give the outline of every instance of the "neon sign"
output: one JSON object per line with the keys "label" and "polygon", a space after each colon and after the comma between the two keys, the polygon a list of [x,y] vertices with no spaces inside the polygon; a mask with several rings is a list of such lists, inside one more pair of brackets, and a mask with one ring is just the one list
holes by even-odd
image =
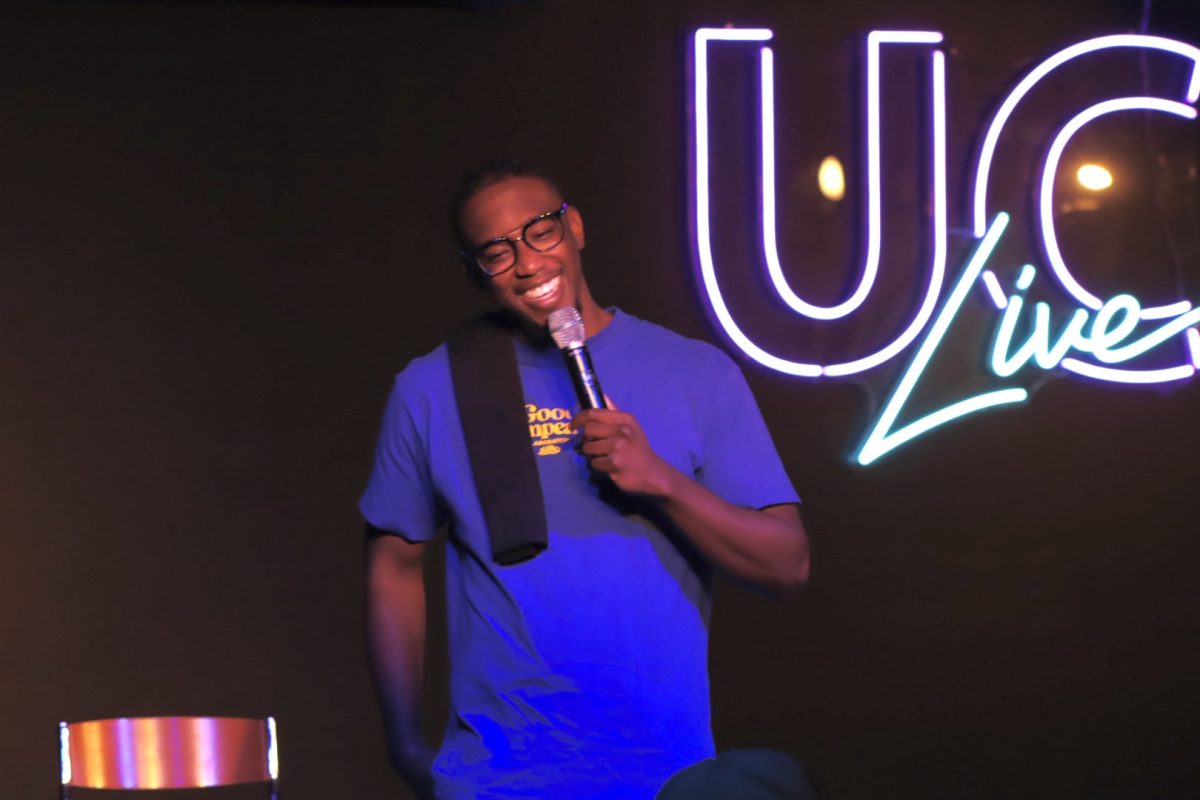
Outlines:
{"label": "neon sign", "polygon": [[[703,28],[695,33],[693,55],[693,242],[702,292],[716,321],[733,344],[758,363],[787,374],[809,378],[848,376],[868,371],[916,347],[854,458],[866,466],[894,449],[946,423],[983,410],[1028,401],[1029,391],[1014,384],[968,396],[901,424],[902,412],[974,287],[997,313],[994,336],[984,362],[994,378],[1009,379],[1025,369],[1060,370],[1100,381],[1120,383],[1162,383],[1190,378],[1200,366],[1200,310],[1186,300],[1147,306],[1127,292],[1103,299],[1081,284],[1062,253],[1054,223],[1054,184],[1065,148],[1079,131],[1099,118],[1127,111],[1154,112],[1194,121],[1200,92],[1200,48],[1163,37],[1133,34],[1098,37],[1065,48],[1033,68],[1003,100],[989,122],[976,159],[970,211],[974,248],[945,294],[947,258],[946,71],[940,31],[874,31],[865,38],[865,253],[852,288],[837,302],[825,305],[801,298],[788,282],[777,247],[775,80],[771,30],[759,28]],[[884,243],[881,99],[881,55],[886,48],[919,48],[929,85],[926,183],[931,200],[926,217],[924,282],[911,316],[881,344],[871,345],[852,358],[829,361],[789,359],[758,343],[737,319],[721,287],[733,271],[718,264],[713,245],[712,131],[710,54],[714,48],[758,48],[759,118],[760,254],[773,294],[790,312],[821,325],[860,314],[868,297],[878,289]],[[1036,214],[1032,226],[1047,268],[1043,277],[1033,263],[1024,263],[1008,291],[989,262],[1013,220],[1010,211],[989,203],[989,182],[1005,128],[1031,90],[1070,63],[1080,64],[1112,52],[1155,54],[1182,62],[1188,76],[1178,96],[1131,96],[1110,98],[1079,111],[1053,135],[1035,180]],[[1045,301],[1029,302],[1027,294],[1038,279],[1051,281],[1077,308],[1057,316]],[[1179,362],[1163,367],[1164,346],[1171,342],[1184,354]],[[1137,363],[1153,353],[1154,364]]]}

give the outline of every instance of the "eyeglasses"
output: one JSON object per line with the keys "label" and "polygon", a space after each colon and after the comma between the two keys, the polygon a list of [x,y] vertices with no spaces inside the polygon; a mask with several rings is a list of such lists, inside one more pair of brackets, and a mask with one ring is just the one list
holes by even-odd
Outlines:
{"label": "eyeglasses", "polygon": [[517,258],[517,241],[524,241],[525,245],[535,252],[546,252],[558,245],[564,237],[564,226],[562,217],[568,208],[568,204],[564,202],[559,209],[541,214],[523,225],[518,237],[498,237],[470,250],[461,252],[461,256],[466,262],[475,264],[489,277],[494,277],[513,268]]}

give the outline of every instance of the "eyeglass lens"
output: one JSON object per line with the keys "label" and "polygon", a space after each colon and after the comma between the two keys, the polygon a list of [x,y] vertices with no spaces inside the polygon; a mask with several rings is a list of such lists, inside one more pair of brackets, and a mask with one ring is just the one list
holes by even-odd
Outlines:
{"label": "eyeglass lens", "polygon": [[537,218],[525,225],[519,237],[515,240],[505,239],[485,245],[478,253],[477,260],[483,270],[493,275],[511,268],[516,260],[516,241],[521,240],[534,251],[543,252],[555,247],[563,239],[563,229],[560,210]]}

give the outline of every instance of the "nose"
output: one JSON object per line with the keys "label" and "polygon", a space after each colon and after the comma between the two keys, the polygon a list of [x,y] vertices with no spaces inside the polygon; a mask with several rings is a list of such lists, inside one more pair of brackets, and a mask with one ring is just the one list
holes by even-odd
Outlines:
{"label": "nose", "polygon": [[519,276],[526,277],[533,275],[540,269],[542,263],[541,258],[543,254],[533,249],[522,238],[514,244],[515,254],[514,272]]}

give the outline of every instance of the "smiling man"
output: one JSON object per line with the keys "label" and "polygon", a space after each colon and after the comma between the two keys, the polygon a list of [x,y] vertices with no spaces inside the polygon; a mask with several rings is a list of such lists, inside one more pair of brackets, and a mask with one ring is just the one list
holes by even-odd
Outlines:
{"label": "smiling man", "polygon": [[[707,668],[707,631],[713,570],[784,597],[808,580],[808,543],[797,511],[797,499],[740,370],[721,351],[594,302],[582,271],[583,217],[535,167],[516,161],[491,162],[465,176],[451,208],[466,267],[502,309],[505,323],[494,330],[520,381],[512,411],[526,414],[545,520],[543,550],[517,563],[498,557],[480,487],[493,476],[474,473],[457,396],[448,346],[412,361],[398,376],[387,406],[371,478],[360,505],[368,526],[368,645],[395,766],[422,798],[609,798],[649,800],[674,772],[713,755]],[[436,754],[423,737],[419,720],[426,619],[422,572],[426,543],[447,524],[447,600],[451,669],[451,716]],[[580,411],[561,355],[545,333],[549,314],[568,305],[579,310],[610,408]],[[513,470],[530,456],[526,451],[512,453]]]}

